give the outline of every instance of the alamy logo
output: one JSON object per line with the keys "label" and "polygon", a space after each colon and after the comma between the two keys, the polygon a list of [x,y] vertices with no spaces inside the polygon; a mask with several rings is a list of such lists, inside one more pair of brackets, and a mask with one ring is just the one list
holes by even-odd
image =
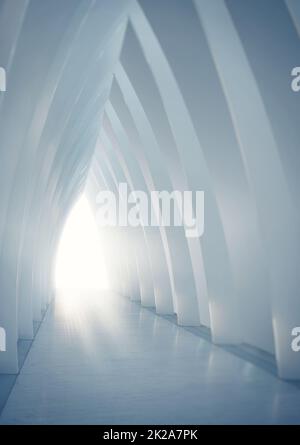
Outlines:
{"label": "alamy logo", "polygon": [[5,328],[0,327],[0,352],[5,352],[6,350],[6,333],[4,329]]}
{"label": "alamy logo", "polygon": [[300,67],[295,67],[294,69],[293,67],[291,74],[293,78],[291,85],[292,90],[295,92],[299,92],[300,90]]}
{"label": "alamy logo", "polygon": [[179,192],[181,191],[152,191],[149,196],[145,191],[133,191],[128,194],[128,188],[126,183],[121,183],[118,187],[118,192],[116,195],[111,191],[107,190],[98,192],[96,202],[99,207],[96,214],[97,223],[101,226],[117,226],[124,227],[128,226],[133,227],[143,226],[166,227],[175,227],[184,226],[186,237],[201,237],[204,232],[204,191],[198,191],[194,192],[190,191]]}
{"label": "alamy logo", "polygon": [[300,327],[296,327],[292,329],[291,335],[294,337],[291,343],[291,347],[294,352],[299,352],[300,350]]}
{"label": "alamy logo", "polygon": [[5,92],[6,90],[6,72],[4,68],[0,67],[0,92]]}

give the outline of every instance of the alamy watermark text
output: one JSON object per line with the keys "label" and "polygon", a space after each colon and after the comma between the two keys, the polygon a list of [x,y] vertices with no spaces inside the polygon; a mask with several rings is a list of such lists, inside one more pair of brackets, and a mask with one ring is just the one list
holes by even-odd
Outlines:
{"label": "alamy watermark text", "polygon": [[99,207],[96,215],[97,221],[100,226],[105,226],[136,227],[141,226],[146,227],[150,226],[159,227],[184,227],[186,236],[191,238],[194,237],[201,237],[204,232],[204,191],[198,191],[194,192],[190,191],[174,191],[170,192],[166,191],[151,191],[149,194],[143,191],[139,190],[132,191],[128,194],[128,187],[126,183],[120,183],[118,186],[118,193],[116,194],[109,190],[100,191],[96,198],[96,202]]}

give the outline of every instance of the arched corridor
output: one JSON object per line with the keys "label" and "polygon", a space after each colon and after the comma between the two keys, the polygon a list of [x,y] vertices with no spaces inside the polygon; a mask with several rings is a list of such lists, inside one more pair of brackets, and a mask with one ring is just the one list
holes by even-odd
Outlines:
{"label": "arched corridor", "polygon": [[300,75],[300,0],[0,0],[0,424],[64,423],[170,423],[175,424],[300,423],[300,258],[299,157]]}

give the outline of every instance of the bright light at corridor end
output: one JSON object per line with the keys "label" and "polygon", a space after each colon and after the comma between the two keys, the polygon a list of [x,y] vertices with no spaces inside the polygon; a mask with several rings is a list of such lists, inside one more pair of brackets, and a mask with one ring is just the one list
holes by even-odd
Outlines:
{"label": "bright light at corridor end", "polygon": [[69,215],[62,233],[57,252],[55,267],[55,288],[58,290],[65,290],[69,289],[76,290],[99,290],[108,289],[109,285],[106,268],[101,246],[101,238],[96,223],[95,219],[86,197],[82,195],[74,206]]}

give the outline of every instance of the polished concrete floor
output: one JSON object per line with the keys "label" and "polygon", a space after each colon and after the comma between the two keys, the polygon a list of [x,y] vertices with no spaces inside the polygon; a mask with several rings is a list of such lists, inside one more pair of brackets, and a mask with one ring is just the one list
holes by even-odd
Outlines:
{"label": "polished concrete floor", "polygon": [[109,293],[96,295],[85,293],[78,295],[70,293],[58,296],[48,310],[0,417],[0,424],[174,424],[300,423],[300,390],[297,386],[279,380],[269,372],[219,347],[147,309],[143,308],[138,304]]}

